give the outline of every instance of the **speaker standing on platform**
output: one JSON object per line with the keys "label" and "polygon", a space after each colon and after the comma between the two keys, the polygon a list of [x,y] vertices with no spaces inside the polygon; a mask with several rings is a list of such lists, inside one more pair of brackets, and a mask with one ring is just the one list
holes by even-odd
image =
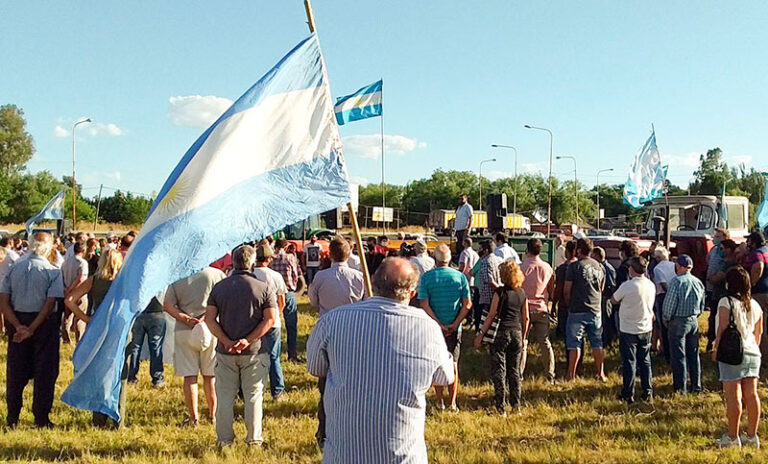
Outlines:
{"label": "speaker standing on platform", "polygon": [[456,237],[456,251],[455,256],[458,257],[463,249],[463,243],[465,238],[467,238],[472,227],[473,217],[474,211],[472,206],[468,202],[467,194],[463,194],[459,196],[460,203],[456,210],[456,215],[454,224],[454,228]]}

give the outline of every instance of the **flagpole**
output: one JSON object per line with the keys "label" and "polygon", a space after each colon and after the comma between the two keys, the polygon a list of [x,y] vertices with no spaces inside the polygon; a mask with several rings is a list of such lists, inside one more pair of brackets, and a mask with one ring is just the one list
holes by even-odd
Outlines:
{"label": "flagpole", "polygon": [[[369,297],[373,296],[371,277],[369,273],[364,251],[356,213],[351,202],[347,203],[350,216],[350,221],[352,226],[353,232],[362,270],[366,291]],[[307,17],[307,22],[310,32],[312,33],[316,32],[312,8],[309,0],[304,0],[304,4]]]}
{"label": "flagpole", "polygon": [[[386,221],[384,221],[386,215],[384,213],[386,206],[385,201],[385,169],[384,146],[384,131],[383,110],[380,116],[381,140],[381,178],[382,200],[382,219],[383,233],[386,234]],[[381,104],[383,109],[383,82],[382,80],[381,99]]]}

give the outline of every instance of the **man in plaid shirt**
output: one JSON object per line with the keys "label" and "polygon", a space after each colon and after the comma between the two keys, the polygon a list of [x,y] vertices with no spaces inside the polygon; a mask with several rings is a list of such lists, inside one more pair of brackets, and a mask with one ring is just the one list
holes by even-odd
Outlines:
{"label": "man in plaid shirt", "polygon": [[679,256],[676,265],[677,276],[669,282],[669,288],[664,299],[662,315],[664,324],[668,329],[668,341],[670,349],[670,359],[673,376],[673,387],[675,392],[686,393],[687,389],[686,373],[690,373],[691,391],[698,394],[702,391],[701,372],[699,353],[699,332],[697,319],[705,307],[705,287],[699,279],[691,274],[693,262],[690,256],[684,254]]}
{"label": "man in plaid shirt", "polygon": [[478,290],[478,304],[474,311],[473,321],[478,331],[481,326],[481,321],[483,312],[488,313],[495,289],[502,286],[499,270],[499,266],[504,260],[495,254],[494,255],[495,245],[492,241],[488,240],[481,244],[480,255],[481,258],[479,271],[476,277],[476,283]]}
{"label": "man in plaid shirt", "polygon": [[297,314],[298,310],[297,306],[295,293],[299,278],[299,267],[297,258],[294,254],[286,252],[287,240],[282,238],[275,241],[275,246],[276,256],[270,266],[270,268],[281,274],[286,284],[287,292],[285,296],[285,307],[283,313],[287,334],[287,339],[288,361],[298,361],[297,350]]}

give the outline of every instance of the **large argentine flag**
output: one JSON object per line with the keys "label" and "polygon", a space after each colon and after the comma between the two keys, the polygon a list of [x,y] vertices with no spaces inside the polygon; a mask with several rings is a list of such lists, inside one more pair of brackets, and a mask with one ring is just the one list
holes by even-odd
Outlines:
{"label": "large argentine flag", "polygon": [[663,191],[668,167],[661,165],[661,158],[656,145],[655,130],[647,140],[644,145],[635,157],[626,183],[624,189],[624,202],[636,209],[642,208],[644,202],[648,202],[663,195]]}
{"label": "large argentine flag", "polygon": [[59,220],[63,219],[63,210],[65,195],[65,190],[61,190],[53,197],[49,201],[40,211],[30,218],[28,220],[25,225],[28,236],[28,238],[31,237],[32,231],[36,223],[46,220]]}
{"label": "large argentine flag", "polygon": [[383,80],[379,81],[365,87],[350,95],[337,98],[335,108],[336,118],[339,125],[354,121],[382,115],[382,88]]}
{"label": "large argentine flag", "polygon": [[134,317],[168,284],[197,272],[239,244],[259,238],[312,215],[335,208],[350,201],[350,190],[323,59],[317,37],[313,34],[299,44],[228,109],[188,150],[163,186],[140,233],[132,246],[122,269],[88,327],[73,356],[74,380],[61,397],[64,402],[78,408],[98,411],[118,420],[119,383],[126,341]]}

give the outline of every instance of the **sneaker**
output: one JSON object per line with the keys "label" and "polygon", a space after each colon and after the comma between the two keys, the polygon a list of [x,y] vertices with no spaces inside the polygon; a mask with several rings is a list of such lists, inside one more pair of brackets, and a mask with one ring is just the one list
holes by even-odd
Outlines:
{"label": "sneaker", "polygon": [[452,412],[458,412],[459,410],[458,406],[454,404],[455,405],[451,405],[449,409]]}
{"label": "sneaker", "polygon": [[198,419],[192,419],[188,417],[183,420],[183,421],[181,425],[183,427],[196,427],[199,423]]}
{"label": "sneaker", "polygon": [[437,402],[436,407],[439,410],[445,410],[446,408],[444,401],[445,400],[441,400]]}
{"label": "sneaker", "polygon": [[273,401],[276,402],[283,402],[287,400],[287,395],[284,393],[282,393],[278,395],[274,397],[273,396]]}
{"label": "sneaker", "polygon": [[741,448],[741,441],[739,437],[731,439],[726,432],[720,438],[715,441],[715,444],[720,448],[727,448],[732,447]]}
{"label": "sneaker", "polygon": [[760,442],[759,437],[756,433],[752,438],[745,432],[743,432],[740,437],[741,442],[742,446],[747,447],[752,447],[760,450]]}
{"label": "sneaker", "polygon": [[51,420],[47,420],[44,422],[36,422],[35,424],[35,428],[42,429],[51,429],[55,428],[55,424],[50,421]]}
{"label": "sneaker", "polygon": [[165,388],[167,385],[165,381],[164,380],[160,380],[160,381],[153,383],[153,387],[158,389]]}

